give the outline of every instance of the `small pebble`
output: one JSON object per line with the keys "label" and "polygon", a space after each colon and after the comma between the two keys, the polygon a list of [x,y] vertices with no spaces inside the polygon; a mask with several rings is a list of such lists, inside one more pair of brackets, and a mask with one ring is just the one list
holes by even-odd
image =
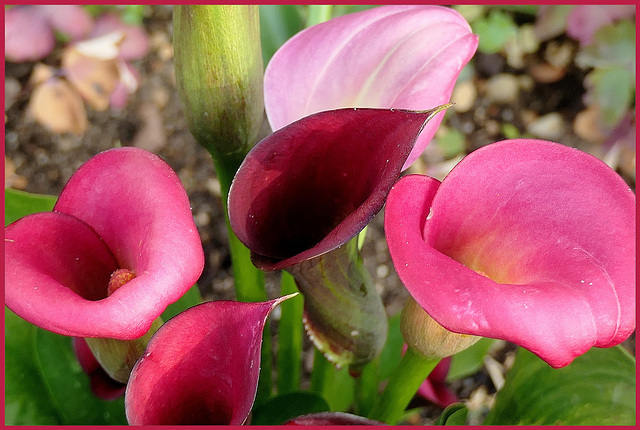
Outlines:
{"label": "small pebble", "polygon": [[539,138],[551,140],[557,140],[563,135],[563,118],[558,112],[554,112],[542,116],[527,125],[527,132]]}
{"label": "small pebble", "polygon": [[502,73],[491,77],[487,82],[487,98],[494,102],[502,104],[507,104],[516,102],[519,94],[519,85],[518,80],[515,75]]}
{"label": "small pebble", "polygon": [[475,86],[473,82],[469,80],[458,83],[452,92],[451,101],[456,104],[452,108],[457,112],[461,113],[468,112],[472,108],[476,100],[477,96],[477,91]]}

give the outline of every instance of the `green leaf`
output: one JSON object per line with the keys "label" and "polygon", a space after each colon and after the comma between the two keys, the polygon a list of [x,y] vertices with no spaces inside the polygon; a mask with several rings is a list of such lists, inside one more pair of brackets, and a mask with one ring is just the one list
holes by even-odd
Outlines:
{"label": "green leaf", "polygon": [[113,401],[104,401],[94,396],[90,389],[90,381],[88,376],[84,373],[77,360],[73,351],[71,338],[55,334],[39,328],[36,331],[36,357],[46,388],[67,425],[127,425],[124,409],[124,401],[123,397]]}
{"label": "green leaf", "polygon": [[265,66],[273,55],[282,44],[295,34],[304,28],[304,24],[297,5],[260,5],[260,25],[262,52],[264,64]]}
{"label": "green leaf", "polygon": [[496,341],[495,339],[486,338],[482,338],[468,348],[454,355],[452,358],[451,366],[446,379],[450,382],[451,381],[457,380],[474,374],[481,369],[484,364],[484,358],[487,354],[489,349]]}
{"label": "green leaf", "polygon": [[189,289],[179,300],[169,305],[161,315],[163,321],[165,322],[179,313],[180,313],[195,305],[202,303],[203,301],[198,285],[196,284]]}
{"label": "green leaf", "polygon": [[45,384],[35,358],[35,336],[37,328],[22,319],[5,307],[5,425],[52,425],[64,423],[58,411],[53,404],[49,392],[44,388]]}
{"label": "green leaf", "polygon": [[588,86],[593,89],[589,92],[592,97],[592,102],[596,104],[600,109],[600,115],[601,119],[606,126],[613,128],[620,122],[628,110],[633,99],[634,83],[634,76],[628,69],[621,67],[609,67],[611,68],[594,69],[587,77]]}
{"label": "green leaf", "polygon": [[593,348],[564,368],[554,369],[529,351],[519,348],[514,365],[506,376],[504,387],[497,393],[494,408],[489,412],[484,425],[635,425],[635,359],[620,347],[606,349]]}
{"label": "green leaf", "polygon": [[272,398],[258,407],[254,408],[252,416],[251,425],[279,425],[293,418],[310,413],[323,412],[329,411],[329,406],[322,396],[317,393],[306,391],[297,391],[283,394]]}
{"label": "green leaf", "polygon": [[465,425],[468,412],[467,407],[462,403],[454,403],[445,408],[438,420],[437,425]]}
{"label": "green leaf", "polygon": [[591,67],[602,67],[621,66],[627,68],[630,72],[634,72],[636,46],[635,25],[631,20],[622,20],[615,24],[602,27],[595,33],[593,42],[579,52],[576,58],[576,64],[580,67],[584,68]]}
{"label": "green leaf", "polygon": [[437,138],[436,143],[441,150],[445,158],[449,159],[463,153],[466,149],[465,136],[462,132],[454,128],[447,128],[445,132]]}
{"label": "green leaf", "polygon": [[472,23],[472,27],[473,33],[477,34],[479,38],[479,42],[478,51],[487,54],[492,54],[501,52],[508,40],[516,37],[517,33],[517,27],[511,16],[499,10],[493,9],[488,16]]}
{"label": "green leaf", "polygon": [[380,355],[379,380],[382,381],[388,379],[400,362],[402,355],[402,349],[404,342],[400,328],[400,313],[388,318],[389,328],[386,342]]}
{"label": "green leaf", "polygon": [[5,226],[27,215],[34,213],[51,211],[56,202],[57,197],[53,196],[29,193],[8,188],[5,188]]}
{"label": "green leaf", "polygon": [[[277,389],[280,394],[290,391],[294,391],[299,390],[300,386],[301,364],[301,358],[303,346],[303,318],[304,298],[300,294],[284,302],[280,305],[281,309],[281,316],[278,329],[277,370]],[[298,292],[295,280],[287,271],[281,271],[281,296]]]}

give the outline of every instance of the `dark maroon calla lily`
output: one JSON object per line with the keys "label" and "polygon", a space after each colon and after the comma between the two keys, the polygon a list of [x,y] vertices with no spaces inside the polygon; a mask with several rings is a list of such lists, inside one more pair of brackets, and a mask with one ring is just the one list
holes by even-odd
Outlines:
{"label": "dark maroon calla lily", "polygon": [[425,176],[413,175],[401,179],[390,193],[386,208],[385,229],[391,255],[399,276],[417,303],[442,326],[453,332],[507,340],[529,349],[554,367],[563,367],[593,346],[609,347],[624,341],[635,330],[635,195],[620,177],[600,160],[575,149],[551,142],[524,139],[499,142],[479,149],[460,162],[442,182]]}
{"label": "dark maroon calla lily", "polygon": [[319,413],[313,413],[294,418],[283,424],[286,425],[311,426],[332,426],[361,425],[368,425],[381,426],[386,424],[378,421],[372,420],[356,415],[340,412],[321,412]]}
{"label": "dark maroon calla lily", "polygon": [[[8,307],[22,318],[45,329],[67,336],[111,338],[125,340],[135,339],[145,334],[167,306],[181,297],[197,280],[203,269],[204,255],[199,236],[193,220],[187,195],[177,176],[165,162],[153,154],[137,148],[119,148],[103,152],[86,162],[71,178],[62,192],[52,212],[28,215],[5,228],[5,300]],[[118,284],[119,288],[109,295],[107,291],[111,275],[120,268],[134,276]]]}
{"label": "dark maroon calla lily", "polygon": [[100,365],[87,344],[84,338],[75,337],[73,340],[73,349],[77,359],[84,372],[90,379],[90,387],[94,395],[104,400],[114,400],[124,395],[127,384],[112,379]]}
{"label": "dark maroon calla lily", "polygon": [[313,114],[277,131],[257,144],[249,153],[238,170],[230,188],[228,204],[230,224],[238,237],[251,251],[254,264],[264,270],[286,269],[295,277],[298,287],[305,297],[305,327],[317,347],[337,366],[350,365],[352,372],[357,375],[360,366],[372,359],[383,346],[387,333],[386,315],[380,298],[351,239],[361,231],[382,207],[390,188],[400,175],[401,169],[425,123],[444,106],[421,112],[383,109],[342,109]]}
{"label": "dark maroon calla lily", "polygon": [[280,303],[293,295],[265,302],[251,303],[228,301],[207,302],[193,307],[179,314],[165,323],[154,335],[148,345],[145,353],[133,368],[125,394],[125,408],[128,421],[131,425],[192,424],[227,425],[242,425],[250,413],[256,394],[259,374],[262,334],[268,315]]}

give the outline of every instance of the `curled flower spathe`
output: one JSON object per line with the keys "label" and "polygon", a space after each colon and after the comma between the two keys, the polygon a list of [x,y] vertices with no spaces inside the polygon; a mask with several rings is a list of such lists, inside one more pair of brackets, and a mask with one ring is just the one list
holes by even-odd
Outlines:
{"label": "curled flower spathe", "polygon": [[[463,17],[451,8],[429,5],[390,5],[376,8],[335,18],[302,31],[290,39],[274,54],[265,71],[264,84],[265,108],[272,129],[277,130],[294,121],[316,112],[347,107],[388,108],[422,110],[448,102],[458,75],[477,49],[478,40]],[[443,115],[437,115],[424,129],[404,165],[404,170],[417,159],[437,130]]]}
{"label": "curled flower spathe", "polygon": [[386,210],[385,229],[391,255],[399,276],[417,303],[441,325],[454,332],[507,340],[529,349],[554,367],[563,367],[593,346],[609,347],[624,341],[635,330],[635,195],[619,176],[601,161],[575,149],[551,142],[521,139],[500,142],[478,149],[460,162],[442,182],[425,176],[413,175],[401,179],[390,193]]}
{"label": "curled flower spathe", "polygon": [[[83,165],[71,178],[62,192],[52,212],[33,214],[14,222],[5,229],[5,298],[7,306],[22,318],[45,329],[67,336],[133,340],[145,334],[167,306],[181,297],[198,279],[203,269],[204,253],[191,213],[187,195],[177,176],[165,162],[153,154],[137,148],[117,148],[98,154]],[[125,271],[129,276],[108,294],[111,275]]]}
{"label": "curled flower spathe", "polygon": [[241,425],[247,419],[256,395],[259,374],[262,334],[268,315],[281,302],[294,295],[265,302],[249,303],[229,301],[206,302],[188,309],[165,323],[154,335],[148,345],[145,353],[133,368],[125,395],[125,410],[130,425],[195,424],[224,425]]}

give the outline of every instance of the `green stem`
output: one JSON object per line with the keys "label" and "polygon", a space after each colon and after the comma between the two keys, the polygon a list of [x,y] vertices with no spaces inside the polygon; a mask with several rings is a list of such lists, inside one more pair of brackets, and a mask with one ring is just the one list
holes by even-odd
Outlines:
{"label": "green stem", "polygon": [[[231,228],[228,217],[227,206],[227,200],[229,189],[235,173],[242,161],[243,157],[222,157],[212,152],[212,156],[217,176],[220,182],[223,207],[228,235],[236,295],[236,300],[244,302],[255,302],[267,300],[264,278],[264,273],[253,265],[250,258],[250,251],[237,237]],[[271,336],[267,325],[263,332],[263,339],[261,353],[261,363],[259,381],[255,403],[259,404],[271,397],[272,393],[272,373]]]}
{"label": "green stem", "polygon": [[407,406],[421,385],[438,363],[441,358],[426,358],[409,347],[402,358],[398,366],[392,374],[386,387],[382,393],[378,398],[369,416],[369,418],[387,423],[393,425],[401,418]]}
{"label": "green stem", "polygon": [[[283,393],[300,389],[300,378],[303,330],[302,320],[304,300],[302,295],[299,295],[286,301],[281,304],[281,317],[278,330],[277,383],[277,387],[278,393]],[[282,270],[281,275],[281,296],[293,293],[298,291],[294,278],[286,272]]]}
{"label": "green stem", "polygon": [[361,416],[367,416],[372,409],[378,394],[378,379],[379,357],[377,357],[369,363],[363,368],[362,372],[358,378],[355,378],[355,403],[356,413]]}
{"label": "green stem", "polygon": [[308,27],[330,20],[332,16],[333,5],[309,5],[309,13],[306,25]]}
{"label": "green stem", "polygon": [[314,351],[314,355],[313,366],[311,374],[311,391],[314,391],[324,396],[326,389],[331,386],[335,375],[336,370],[333,364],[327,360],[323,353],[316,348]]}

